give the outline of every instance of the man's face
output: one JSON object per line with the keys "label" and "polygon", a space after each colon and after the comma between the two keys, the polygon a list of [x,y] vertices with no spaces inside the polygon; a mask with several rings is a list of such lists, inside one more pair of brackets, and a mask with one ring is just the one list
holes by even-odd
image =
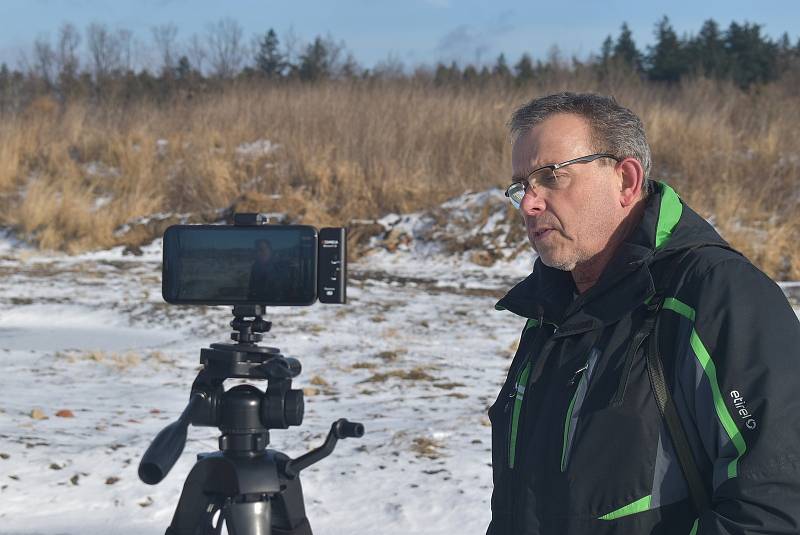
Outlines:
{"label": "man's face", "polygon": [[[569,186],[562,190],[549,190],[540,186],[526,192],[520,207],[530,242],[546,265],[568,271],[591,259],[605,248],[624,215],[619,204],[621,179],[608,159],[574,164],[555,171],[557,175],[569,176]],[[512,165],[514,178],[526,177],[532,170],[545,165],[558,163],[597,152],[591,144],[589,123],[584,119],[574,114],[555,114],[515,141],[512,151]]]}

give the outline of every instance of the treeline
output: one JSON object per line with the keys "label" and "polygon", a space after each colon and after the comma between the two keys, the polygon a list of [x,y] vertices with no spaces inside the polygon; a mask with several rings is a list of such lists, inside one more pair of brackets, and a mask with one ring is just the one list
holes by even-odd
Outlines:
{"label": "treeline", "polygon": [[0,63],[0,109],[17,108],[38,95],[51,94],[62,101],[73,97],[124,98],[172,96],[177,90],[191,93],[221,86],[233,80],[317,82],[330,79],[413,80],[440,85],[496,83],[522,84],[547,76],[585,74],[599,81],[619,73],[665,84],[676,83],[687,77],[703,77],[729,81],[743,89],[777,80],[789,72],[800,73],[800,40],[793,44],[786,32],[776,41],[764,34],[759,24],[733,22],[724,30],[713,20],[705,21],[697,34],[678,34],[665,15],[655,26],[655,42],[644,50],[637,47],[627,23],[623,23],[616,39],[609,34],[599,51],[584,59],[565,59],[555,45],[538,61],[527,53],[511,64],[503,53],[491,64],[451,64],[423,65],[407,68],[400,60],[391,57],[369,69],[360,65],[342,42],[323,35],[304,45],[292,31],[281,37],[272,29],[247,41],[241,26],[233,19],[223,19],[185,41],[179,41],[177,28],[173,23],[152,28],[150,45],[145,45],[128,30],[112,30],[102,24],[90,24],[83,33],[71,24],[63,24],[55,38],[41,37],[34,42],[30,52],[20,56],[16,69]]}
{"label": "treeline", "polygon": [[587,71],[601,80],[615,72],[632,73],[655,82],[675,83],[686,77],[699,76],[720,80],[729,80],[742,89],[776,80],[789,71],[800,72],[800,38],[794,45],[786,32],[775,42],[762,33],[762,27],[757,24],[732,22],[726,30],[722,30],[717,22],[712,19],[705,21],[697,35],[686,34],[680,37],[665,15],[655,26],[655,43],[644,51],[638,48],[627,23],[623,23],[617,37],[607,36],[599,53],[592,54],[588,60],[582,61],[574,57],[568,62],[561,57],[557,48],[550,49],[547,60],[534,61],[527,52],[511,67],[503,53],[498,57],[493,67],[483,67],[479,70],[470,64],[461,70],[455,62],[449,66],[440,64],[436,67],[435,78],[439,82],[467,81],[491,77],[525,82],[560,70]]}

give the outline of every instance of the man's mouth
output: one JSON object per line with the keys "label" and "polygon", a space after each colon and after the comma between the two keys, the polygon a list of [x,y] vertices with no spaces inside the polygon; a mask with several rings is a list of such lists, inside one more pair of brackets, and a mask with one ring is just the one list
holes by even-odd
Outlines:
{"label": "man's mouth", "polygon": [[539,239],[544,237],[548,235],[555,230],[552,228],[543,228],[534,231],[533,234],[534,239]]}

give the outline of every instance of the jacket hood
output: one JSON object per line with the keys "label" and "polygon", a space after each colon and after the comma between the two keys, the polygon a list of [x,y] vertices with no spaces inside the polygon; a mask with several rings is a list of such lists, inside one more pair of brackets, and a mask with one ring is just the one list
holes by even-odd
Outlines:
{"label": "jacket hood", "polygon": [[[564,335],[579,331],[589,330],[617,320],[626,312],[650,298],[656,292],[650,268],[653,264],[687,249],[701,245],[715,245],[729,247],[712,226],[683,202],[672,188],[663,182],[654,182],[654,191],[648,196],[641,220],[621,245],[596,284],[591,289],[574,299],[576,288],[570,273],[546,266],[537,257],[532,274],[514,287],[494,307],[499,310],[508,310],[522,316],[561,325],[571,313],[583,308],[588,315],[577,322],[571,320],[558,331]],[[613,288],[613,299],[606,298]]]}

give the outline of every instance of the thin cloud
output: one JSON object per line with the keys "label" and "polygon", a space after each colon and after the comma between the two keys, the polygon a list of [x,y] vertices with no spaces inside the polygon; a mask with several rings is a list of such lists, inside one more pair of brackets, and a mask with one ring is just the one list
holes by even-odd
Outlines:
{"label": "thin cloud", "polygon": [[434,50],[436,56],[443,61],[462,61],[479,63],[488,59],[488,55],[495,51],[498,37],[515,29],[512,23],[513,12],[506,11],[481,29],[471,25],[463,24],[456,27],[444,35],[438,42]]}

